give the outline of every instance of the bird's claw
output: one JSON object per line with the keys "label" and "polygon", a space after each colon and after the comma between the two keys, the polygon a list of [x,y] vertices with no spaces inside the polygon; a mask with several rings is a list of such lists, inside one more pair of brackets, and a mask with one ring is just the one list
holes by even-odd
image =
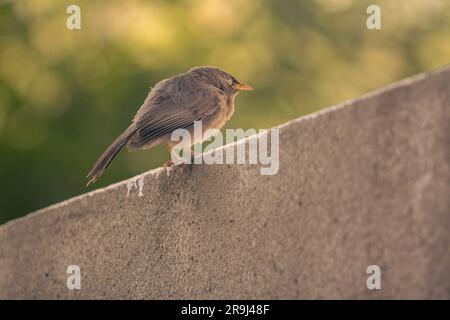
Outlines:
{"label": "bird's claw", "polygon": [[164,168],[169,168],[175,165],[175,164],[172,160],[168,160],[164,165]]}

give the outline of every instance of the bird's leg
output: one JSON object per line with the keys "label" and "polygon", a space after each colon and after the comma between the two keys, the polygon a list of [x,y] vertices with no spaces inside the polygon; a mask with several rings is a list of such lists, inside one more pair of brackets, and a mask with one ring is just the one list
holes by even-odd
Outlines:
{"label": "bird's leg", "polygon": [[175,163],[171,160],[169,160],[165,162],[164,167],[164,168],[168,168],[173,166],[174,164]]}
{"label": "bird's leg", "polygon": [[[165,145],[170,154],[171,158],[171,159],[166,162],[164,166],[165,167],[170,167],[176,164],[181,164],[179,163],[185,164],[189,164],[189,162],[187,163],[184,157],[182,157],[176,152],[173,151],[173,147],[170,143],[165,144]],[[191,149],[186,148],[182,150],[184,151],[182,152],[189,152],[190,158],[190,162],[192,165],[194,157]]]}
{"label": "bird's leg", "polygon": [[195,152],[190,149],[186,149],[185,151],[189,152],[189,156],[191,161],[187,163],[183,158],[183,163],[186,164],[194,164],[194,159],[196,155]]}
{"label": "bird's leg", "polygon": [[[171,159],[167,161],[164,165],[165,168],[170,167],[171,167],[175,164],[172,160],[172,149],[173,149],[171,145],[169,144],[165,144],[166,147],[169,152],[169,153],[171,157]],[[176,154],[175,151],[174,154]]]}
{"label": "bird's leg", "polygon": [[[189,172],[193,173],[192,172],[194,161],[196,154],[192,149],[188,148],[183,149],[183,152],[188,152],[190,157],[190,162],[185,159],[187,157],[183,157],[179,156],[176,152],[173,152],[173,146],[169,144],[166,144],[166,147],[168,151],[169,151],[171,155],[171,159],[166,162],[164,166],[166,168],[171,167],[174,165],[181,163],[184,167],[189,168]],[[174,158],[175,162],[172,160]]]}
{"label": "bird's leg", "polygon": [[[193,150],[192,149],[188,150],[190,151],[191,159],[191,163],[194,164],[194,159],[197,157],[202,155],[203,153],[202,148],[199,148],[198,153],[196,150],[196,146],[194,143]],[[200,147],[201,145],[202,141],[201,143],[200,141]]]}
{"label": "bird's leg", "polygon": [[189,148],[190,159],[190,161],[191,159],[190,164],[194,164],[194,158],[199,154],[194,151],[190,149]]}

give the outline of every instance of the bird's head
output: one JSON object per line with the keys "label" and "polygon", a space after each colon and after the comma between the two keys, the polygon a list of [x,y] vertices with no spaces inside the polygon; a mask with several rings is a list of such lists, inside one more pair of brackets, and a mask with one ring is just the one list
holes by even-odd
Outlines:
{"label": "bird's head", "polygon": [[254,89],[250,85],[242,83],[229,73],[216,67],[197,67],[188,71],[191,73],[201,81],[205,81],[209,84],[214,86],[227,93],[234,96],[240,91],[249,91]]}

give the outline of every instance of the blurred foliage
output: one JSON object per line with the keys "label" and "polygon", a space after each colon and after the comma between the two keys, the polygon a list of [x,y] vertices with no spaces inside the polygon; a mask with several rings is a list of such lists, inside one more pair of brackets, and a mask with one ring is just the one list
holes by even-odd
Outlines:
{"label": "blurred foliage", "polygon": [[[214,0],[170,1],[154,0],[130,1],[0,0],[0,136],[1,166],[0,223],[87,191],[85,177],[97,157],[129,123],[151,86],[160,80],[199,65],[214,65],[223,68],[256,88],[253,92],[238,95],[235,113],[227,128],[268,128],[299,116],[362,94],[396,80],[446,64],[450,58],[450,0],[376,0],[382,11],[382,30],[367,30],[366,25],[366,7],[374,1],[338,0],[280,1],[270,0]],[[163,147],[128,154],[122,151],[95,187],[101,187],[159,166],[169,158]],[[75,3],[81,7],[82,30],[66,29],[67,6]]]}

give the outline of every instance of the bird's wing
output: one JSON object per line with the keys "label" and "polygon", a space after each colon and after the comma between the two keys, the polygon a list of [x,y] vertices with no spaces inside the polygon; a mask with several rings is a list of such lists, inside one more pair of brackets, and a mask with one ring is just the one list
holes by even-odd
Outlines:
{"label": "bird's wing", "polygon": [[188,128],[194,124],[194,121],[201,121],[218,111],[221,102],[220,95],[217,94],[217,90],[213,88],[204,88],[201,90],[194,91],[187,94],[175,95],[168,97],[159,96],[148,99],[141,109],[138,112],[134,122],[136,131],[134,135],[130,140],[128,146],[130,150],[138,149],[145,146],[155,139],[170,133],[177,129],[184,128]]}

